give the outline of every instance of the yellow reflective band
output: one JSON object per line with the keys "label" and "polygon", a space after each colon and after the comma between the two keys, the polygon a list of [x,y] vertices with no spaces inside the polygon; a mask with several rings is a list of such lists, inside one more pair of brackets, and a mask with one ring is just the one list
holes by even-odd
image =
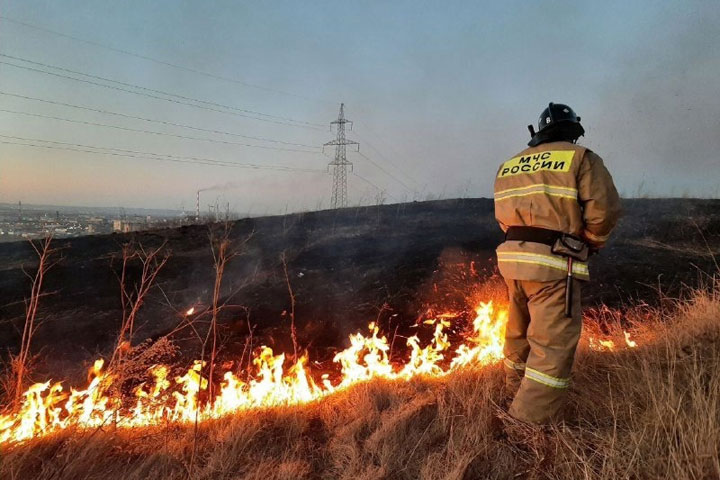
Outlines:
{"label": "yellow reflective band", "polygon": [[554,388],[563,389],[568,388],[570,382],[570,378],[560,378],[551,376],[538,371],[527,366],[526,370],[525,377],[547,386]]}
{"label": "yellow reflective band", "polygon": [[529,174],[540,171],[562,172],[563,173],[569,172],[575,152],[571,150],[569,151],[547,151],[515,157],[505,162],[500,168],[498,174],[498,178],[524,174]]}
{"label": "yellow reflective band", "polygon": [[526,366],[526,363],[517,363],[505,358],[504,361],[505,366],[506,366],[511,369],[516,370],[525,370]]}
{"label": "yellow reflective band", "polygon": [[498,201],[510,198],[530,195],[541,194],[572,199],[577,199],[578,190],[571,187],[564,187],[545,184],[534,184],[528,186],[503,190],[494,193],[495,201]]}
{"label": "yellow reflective band", "polygon": [[[542,262],[538,261],[523,260],[515,259],[499,259],[499,262],[510,263],[520,263],[533,264],[543,266],[560,270],[567,272],[567,267],[560,267]],[[573,273],[577,275],[584,276],[589,276],[589,272],[587,270],[583,271],[575,266],[573,268]]]}
{"label": "yellow reflective band", "polygon": [[577,193],[577,189],[572,187],[568,187],[560,186],[545,184],[534,184],[521,187],[507,189],[496,192],[495,195],[498,196],[507,193],[530,189],[536,187],[547,187],[556,190],[564,190],[570,193]]}
{"label": "yellow reflective band", "polygon": [[526,196],[530,195],[539,194],[545,194],[545,195],[558,197],[572,199],[574,200],[578,197],[575,195],[569,195],[565,194],[548,192],[538,191],[535,191],[527,193],[521,194],[507,195],[500,198],[495,198],[495,201],[499,201],[514,197]]}
{"label": "yellow reflective band", "polygon": [[[515,262],[520,263],[535,264],[548,267],[567,272],[567,262],[563,259],[559,257],[547,255],[526,252],[512,251],[499,251],[497,253],[499,262]],[[582,262],[575,261],[573,264],[573,273],[580,275],[589,275],[588,265]]]}
{"label": "yellow reflective band", "polygon": [[596,235],[589,231],[589,230],[585,229],[584,231],[584,235],[589,239],[595,242],[605,242],[609,239],[610,235],[611,234],[609,234],[602,236]]}

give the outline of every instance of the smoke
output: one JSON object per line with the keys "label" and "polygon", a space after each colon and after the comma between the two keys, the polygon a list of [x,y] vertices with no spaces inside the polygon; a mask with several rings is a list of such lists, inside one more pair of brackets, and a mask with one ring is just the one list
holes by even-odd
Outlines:
{"label": "smoke", "polygon": [[[716,153],[720,146],[720,138],[717,134],[720,124],[716,113],[720,107],[720,89],[713,79],[720,67],[715,47],[720,41],[720,31],[717,27],[720,17],[715,7],[706,8],[702,2],[690,2],[693,7],[683,10],[680,22],[671,18],[679,13],[672,8],[663,12],[645,26],[640,26],[633,41],[635,48],[629,49],[618,58],[618,73],[604,85],[592,115],[596,130],[588,135],[589,140],[602,142],[595,145],[600,153],[616,160],[613,166],[620,189],[628,196],[698,196],[717,195],[718,191],[713,178],[718,174]],[[658,34],[658,24],[663,24],[662,35]]]}
{"label": "smoke", "polygon": [[236,182],[226,182],[224,183],[216,184],[198,189],[198,192],[225,190],[239,188],[242,186]]}

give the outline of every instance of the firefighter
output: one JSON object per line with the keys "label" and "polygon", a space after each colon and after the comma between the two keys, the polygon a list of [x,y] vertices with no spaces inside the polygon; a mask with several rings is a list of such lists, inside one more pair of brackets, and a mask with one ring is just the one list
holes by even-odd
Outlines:
{"label": "firefighter", "polygon": [[570,374],[581,329],[581,284],[589,279],[587,257],[605,246],[620,215],[620,200],[612,179],[601,158],[589,149],[575,143],[585,133],[579,118],[568,105],[550,103],[540,116],[537,133],[531,125],[529,147],[501,165],[496,175],[494,187],[495,216],[505,234],[505,240],[497,249],[498,267],[509,289],[509,313],[504,350],[507,390],[514,396],[508,412],[512,417],[527,422],[540,424],[561,418],[565,394],[570,382]]}

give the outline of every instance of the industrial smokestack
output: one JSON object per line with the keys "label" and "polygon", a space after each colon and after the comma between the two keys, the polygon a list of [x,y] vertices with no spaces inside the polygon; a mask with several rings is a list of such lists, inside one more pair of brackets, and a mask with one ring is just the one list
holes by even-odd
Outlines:
{"label": "industrial smokestack", "polygon": [[200,220],[200,190],[197,191],[196,204],[196,215],[195,219],[198,224]]}

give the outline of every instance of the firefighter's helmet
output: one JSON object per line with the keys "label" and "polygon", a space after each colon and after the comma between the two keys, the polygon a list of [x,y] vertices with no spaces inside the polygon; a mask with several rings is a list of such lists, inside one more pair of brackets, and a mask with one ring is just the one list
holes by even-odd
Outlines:
{"label": "firefighter's helmet", "polygon": [[581,119],[569,106],[562,104],[556,104],[551,102],[548,107],[544,109],[539,118],[538,123],[538,132],[541,132],[549,127],[554,127],[561,123],[569,123],[580,124]]}

